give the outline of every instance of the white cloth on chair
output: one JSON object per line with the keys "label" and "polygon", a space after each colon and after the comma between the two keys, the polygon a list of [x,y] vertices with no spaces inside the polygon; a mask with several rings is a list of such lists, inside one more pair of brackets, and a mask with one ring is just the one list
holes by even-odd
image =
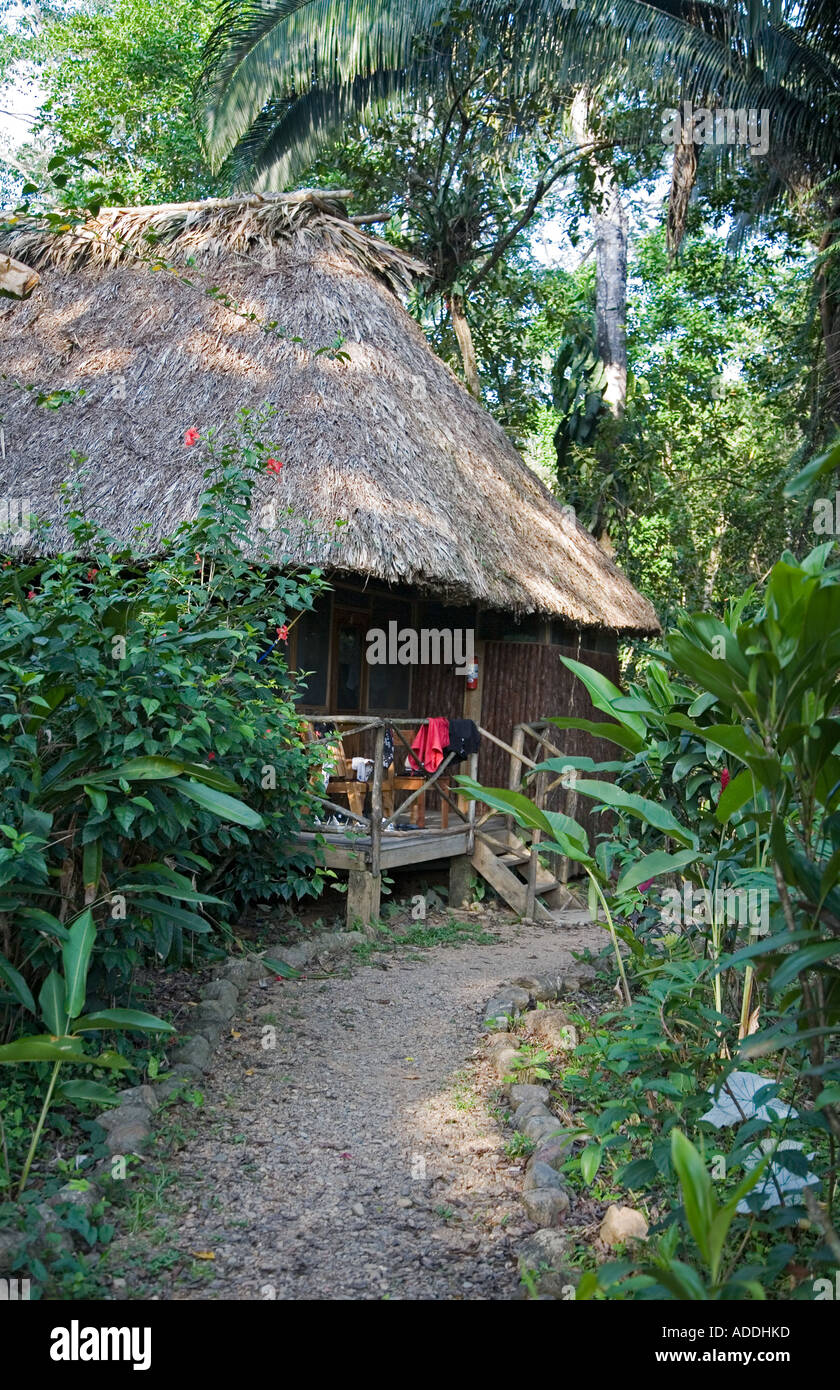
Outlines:
{"label": "white cloth on chair", "polygon": [[368,782],[373,771],[374,764],[372,760],[359,756],[351,758],[351,764],[358,781],[363,782]]}

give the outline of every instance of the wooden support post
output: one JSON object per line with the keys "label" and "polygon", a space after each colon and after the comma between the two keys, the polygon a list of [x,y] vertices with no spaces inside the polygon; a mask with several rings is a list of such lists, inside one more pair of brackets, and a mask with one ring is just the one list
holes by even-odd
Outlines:
{"label": "wooden support post", "polygon": [[[475,845],[475,834],[477,802],[472,798],[468,805],[467,813],[468,827],[468,852],[472,855]],[[477,779],[478,769],[478,754],[474,753],[469,756],[469,775],[473,780]]]}
{"label": "wooden support post", "polygon": [[374,745],[374,765],[371,795],[370,825],[371,829],[371,852],[370,863],[372,873],[379,876],[381,864],[381,846],[383,822],[383,765],[385,730],[384,721],[377,727]]}
{"label": "wooden support post", "polygon": [[373,937],[375,933],[375,923],[379,920],[381,893],[381,874],[373,873],[366,869],[360,870],[350,869],[348,879],[347,904],[347,930],[358,929],[359,923],[369,937]]}
{"label": "wooden support post", "polygon": [[[523,725],[518,725],[513,729],[509,776],[509,790],[518,791],[521,785],[522,769],[522,756],[524,747],[525,731]],[[505,822],[506,829],[512,833],[514,828],[514,819],[512,815],[506,817]]]}
{"label": "wooden support post", "polygon": [[[534,916],[535,908],[537,883],[539,870],[539,848],[542,832],[540,828],[534,828],[532,834],[528,870],[528,883],[526,901],[526,915],[529,919]],[[534,804],[539,809],[544,809],[546,794],[547,774],[541,771],[534,780]]]}
{"label": "wooden support post", "polygon": [[470,854],[451,857],[449,872],[449,907],[453,910],[460,910],[469,904],[473,872]]}

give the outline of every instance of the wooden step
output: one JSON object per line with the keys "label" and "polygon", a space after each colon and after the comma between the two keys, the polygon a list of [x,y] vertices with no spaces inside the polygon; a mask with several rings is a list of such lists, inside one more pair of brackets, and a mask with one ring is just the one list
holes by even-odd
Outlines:
{"label": "wooden step", "polygon": [[552,892],[562,885],[560,880],[553,878],[550,876],[545,880],[538,879],[535,890],[538,895]]}
{"label": "wooden step", "polygon": [[507,851],[497,856],[504,865],[514,866],[528,862],[531,855],[527,852],[518,853],[514,851]]}
{"label": "wooden step", "polygon": [[[527,885],[509,869],[484,841],[480,834],[477,834],[471,863],[475,869],[516,913],[524,917],[527,910]],[[536,920],[553,921],[552,915],[546,906],[537,898],[534,905],[534,916]]]}

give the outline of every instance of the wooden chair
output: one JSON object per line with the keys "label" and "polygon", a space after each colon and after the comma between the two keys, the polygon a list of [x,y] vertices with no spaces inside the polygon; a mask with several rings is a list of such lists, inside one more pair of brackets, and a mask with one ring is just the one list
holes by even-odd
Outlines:
{"label": "wooden chair", "polygon": [[[350,811],[359,816],[364,815],[364,805],[367,788],[367,783],[359,782],[350,760],[346,755],[342,739],[330,736],[322,740],[314,738],[311,726],[307,724],[306,741],[327,742],[335,751],[332,767],[328,771],[328,781],[323,794],[330,800],[334,801],[337,796],[346,797]],[[321,774],[317,773],[313,776],[313,786],[318,782]]]}
{"label": "wooden chair", "polygon": [[[395,772],[397,759],[404,763],[407,754],[403,745],[398,738],[395,742],[394,763],[383,773],[383,809],[386,820],[394,814],[395,796],[396,791],[415,792],[426,786],[430,775],[421,771],[399,775]],[[425,792],[415,800],[409,810],[412,823],[421,829],[425,828]],[[449,808],[448,802],[441,795],[441,828],[447,828]],[[402,736],[409,745],[413,744],[418,730],[400,730]],[[449,777],[442,776],[435,785],[448,794],[450,789]]]}

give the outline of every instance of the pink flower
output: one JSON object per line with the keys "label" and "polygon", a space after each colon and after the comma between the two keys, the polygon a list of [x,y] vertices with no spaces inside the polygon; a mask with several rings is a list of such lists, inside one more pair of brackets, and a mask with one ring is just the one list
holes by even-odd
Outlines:
{"label": "pink flower", "polygon": [[190,447],[196,444],[200,437],[199,432],[195,427],[191,427],[186,430],[184,437],[184,445]]}
{"label": "pink flower", "polygon": [[273,458],[268,458],[266,465],[266,472],[279,474],[283,467],[283,463]]}
{"label": "pink flower", "polygon": [[91,581],[95,578],[98,573],[98,569],[91,567],[87,572],[86,576],[89,581]]}
{"label": "pink flower", "polygon": [[35,590],[30,590],[27,595],[28,600],[33,600],[36,596]]}
{"label": "pink flower", "polygon": [[289,633],[288,625],[282,625],[284,626],[276,628],[278,639],[282,641],[288,641]]}
{"label": "pink flower", "polygon": [[720,781],[721,792],[724,792],[730,780],[730,771],[725,767],[721,772]]}

